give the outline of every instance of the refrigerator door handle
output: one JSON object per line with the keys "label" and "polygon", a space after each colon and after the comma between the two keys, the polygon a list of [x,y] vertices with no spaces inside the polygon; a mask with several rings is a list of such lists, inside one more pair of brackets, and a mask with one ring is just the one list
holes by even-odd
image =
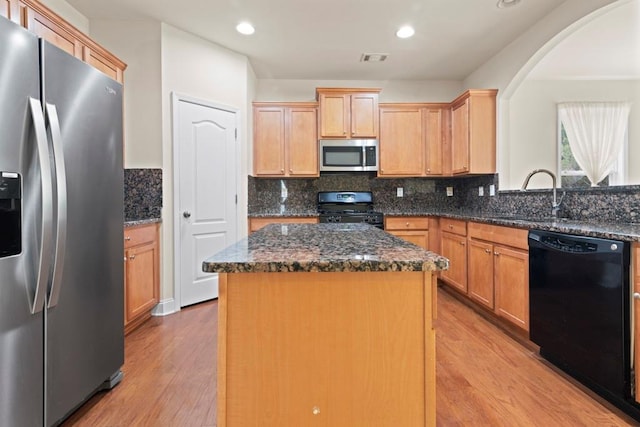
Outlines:
{"label": "refrigerator door handle", "polygon": [[57,195],[57,227],[54,257],[53,278],[47,308],[51,308],[57,305],[62,284],[62,277],[64,262],[64,256],[66,249],[67,225],[67,198],[66,173],[60,128],[59,119],[55,105],[47,103],[45,107],[45,112],[49,127],[53,149],[56,175]]}
{"label": "refrigerator door handle", "polygon": [[42,190],[41,245],[39,257],[39,263],[35,293],[31,302],[31,313],[34,314],[43,310],[47,288],[51,264],[53,209],[53,188],[50,159],[49,155],[46,128],[41,104],[39,100],[33,98],[29,98],[30,111],[34,127],[40,169]]}

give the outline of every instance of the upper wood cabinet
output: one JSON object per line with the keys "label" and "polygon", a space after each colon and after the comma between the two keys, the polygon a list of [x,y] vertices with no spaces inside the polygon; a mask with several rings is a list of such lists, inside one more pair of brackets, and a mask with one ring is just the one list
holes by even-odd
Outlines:
{"label": "upper wood cabinet", "polygon": [[425,151],[422,108],[418,105],[412,104],[398,105],[385,105],[380,107],[380,140],[379,145],[380,155],[379,176],[421,176],[425,174]]}
{"label": "upper wood cabinet", "polygon": [[451,103],[451,174],[486,174],[495,173],[496,169],[496,98],[497,90],[489,89],[485,90],[468,90]]}
{"label": "upper wood cabinet", "polygon": [[30,31],[73,56],[82,59],[82,44],[72,28],[63,21],[49,18],[44,14],[32,8],[26,7],[26,19],[27,27]]}
{"label": "upper wood cabinet", "polygon": [[0,15],[10,19],[26,28],[33,33],[59,48],[80,59],[119,82],[123,83],[123,73],[126,67],[124,63],[60,17],[36,0],[0,0]]}
{"label": "upper wood cabinet", "polygon": [[406,104],[380,104],[380,168],[377,176],[391,177],[396,176],[438,176],[443,174],[443,154],[446,147],[448,123],[448,104]]}
{"label": "upper wood cabinet", "polygon": [[254,157],[254,176],[267,177],[315,177],[319,175],[317,126],[317,103],[253,103],[254,129],[253,149]]}
{"label": "upper wood cabinet", "polygon": [[20,0],[0,0],[0,16],[8,19],[16,23],[24,26],[24,14],[20,12],[25,7]]}
{"label": "upper wood cabinet", "polygon": [[316,93],[319,104],[319,130],[320,138],[327,139],[346,139],[369,138],[378,138],[379,133],[378,116],[378,98],[380,89],[327,88],[317,88]]}

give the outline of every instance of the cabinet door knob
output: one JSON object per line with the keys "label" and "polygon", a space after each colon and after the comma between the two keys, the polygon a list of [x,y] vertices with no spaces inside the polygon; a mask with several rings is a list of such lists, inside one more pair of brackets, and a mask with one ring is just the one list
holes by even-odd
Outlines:
{"label": "cabinet door knob", "polygon": [[494,252],[495,257],[496,256],[499,256],[501,254],[498,252]]}
{"label": "cabinet door knob", "polygon": [[461,240],[460,245],[464,246],[466,244],[464,243],[466,242],[462,241]]}
{"label": "cabinet door knob", "polygon": [[633,294],[633,298],[636,299],[640,299],[640,293],[636,292]]}
{"label": "cabinet door knob", "polygon": [[410,223],[408,222],[406,222],[406,227],[409,227],[410,225]]}
{"label": "cabinet door knob", "polygon": [[129,236],[125,236],[124,240],[126,241],[130,241],[131,239],[131,237]]}
{"label": "cabinet door knob", "polygon": [[485,249],[485,252],[489,254],[492,252],[488,249]]}
{"label": "cabinet door knob", "polygon": [[135,255],[131,255],[129,258],[129,260],[134,260],[135,259]]}

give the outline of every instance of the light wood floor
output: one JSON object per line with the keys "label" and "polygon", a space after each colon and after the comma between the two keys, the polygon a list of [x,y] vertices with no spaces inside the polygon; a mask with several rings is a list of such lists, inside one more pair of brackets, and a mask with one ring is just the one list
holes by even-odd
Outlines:
{"label": "light wood floor", "polygon": [[[558,372],[535,353],[511,338],[481,316],[440,289],[437,328],[437,426],[599,426],[619,426],[640,425],[616,410],[603,405],[580,386]],[[217,302],[209,302],[186,309],[175,315],[152,319],[127,337],[124,381],[112,391],[98,394],[77,411],[63,426],[128,426],[215,426],[216,325]]]}

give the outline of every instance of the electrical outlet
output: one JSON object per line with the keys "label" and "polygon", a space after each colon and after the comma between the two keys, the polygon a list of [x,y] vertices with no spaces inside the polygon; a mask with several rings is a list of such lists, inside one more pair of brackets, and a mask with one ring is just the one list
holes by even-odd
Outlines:
{"label": "electrical outlet", "polygon": [[478,194],[480,197],[484,196],[484,190],[483,186],[479,186],[478,190]]}
{"label": "electrical outlet", "polygon": [[494,184],[490,184],[489,187],[489,195],[491,196],[495,196],[495,186]]}
{"label": "electrical outlet", "polygon": [[453,195],[453,187],[446,187],[446,193],[448,197],[454,196]]}
{"label": "electrical outlet", "polygon": [[396,196],[399,197],[403,197],[404,194],[403,187],[397,187],[396,192]]}

